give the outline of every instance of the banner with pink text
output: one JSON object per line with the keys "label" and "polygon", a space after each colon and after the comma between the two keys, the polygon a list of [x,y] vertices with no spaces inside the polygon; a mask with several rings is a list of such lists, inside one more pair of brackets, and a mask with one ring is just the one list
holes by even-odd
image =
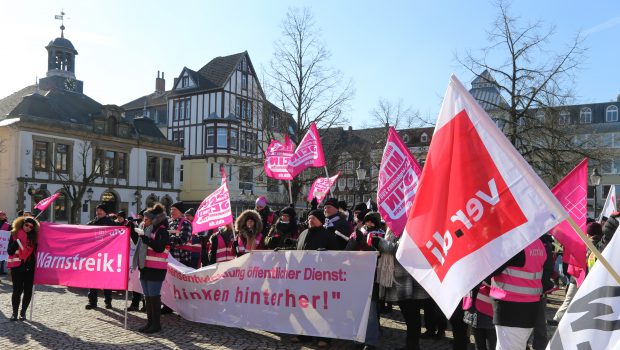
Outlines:
{"label": "banner with pink text", "polygon": [[8,251],[8,245],[10,236],[10,232],[8,231],[0,230],[0,261],[6,261],[8,258],[8,254],[7,249]]}
{"label": "banner with pink text", "polygon": [[265,157],[264,170],[267,176],[274,179],[283,180],[292,180],[293,176],[288,172],[287,167],[292,156],[295,150],[295,145],[289,137],[285,136],[284,144],[277,140],[272,140],[269,146],[265,152]]}
{"label": "banner with pink text", "polygon": [[[255,251],[230,261],[208,266],[195,270],[180,263],[170,256],[167,275],[161,290],[163,302],[184,318],[191,321],[233,327],[258,329],[280,333],[297,334],[364,341],[370,304],[376,259],[376,252],[310,251]],[[138,283],[129,283],[137,291],[141,291]],[[136,272],[131,279],[139,277]]]}
{"label": "banner with pink text", "polygon": [[319,203],[324,199],[331,190],[331,187],[335,184],[341,173],[339,171],[336,175],[329,178],[325,177],[320,177],[315,180],[312,185],[307,197],[308,202],[311,202],[315,197]]}
{"label": "banner with pink text", "polygon": [[38,240],[34,284],[59,285],[86,288],[109,289],[126,289],[127,285],[129,245],[129,231],[127,227],[72,225],[60,225],[42,222]]}
{"label": "banner with pink text", "polygon": [[192,223],[192,232],[201,232],[220,227],[233,222],[230,200],[230,196],[228,187],[226,174],[223,168],[220,169],[222,179],[221,186],[203,200],[201,204],[197,210]]}

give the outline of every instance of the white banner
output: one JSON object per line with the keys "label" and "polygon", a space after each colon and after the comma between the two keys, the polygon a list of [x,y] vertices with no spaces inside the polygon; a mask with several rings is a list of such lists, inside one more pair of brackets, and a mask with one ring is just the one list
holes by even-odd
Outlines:
{"label": "white banner", "polygon": [[10,231],[8,231],[0,230],[0,261],[4,261],[8,260],[8,254],[7,252],[10,235]]}
{"label": "white banner", "polygon": [[[611,275],[600,262],[596,262],[577,292],[559,324],[555,334],[548,345],[547,350],[583,350],[590,349],[599,350],[612,349],[616,350],[620,349],[620,287]],[[616,230],[613,238],[603,252],[603,256],[607,259],[609,263],[616,271],[620,271],[620,254],[616,254],[620,248],[620,230]]]}
{"label": "white banner", "polygon": [[[162,287],[162,301],[186,319],[191,321],[232,327],[258,329],[275,332],[364,341],[370,304],[376,259],[376,252],[310,251],[255,251],[230,261],[209,266],[196,270],[183,265],[170,256],[166,278]],[[139,291],[138,273],[134,271],[130,276],[130,289]]]}
{"label": "white banner", "polygon": [[597,221],[600,223],[602,220],[603,216],[607,217],[608,218],[610,217],[612,213],[616,211],[616,192],[615,185],[611,185],[604,205],[602,210]]}

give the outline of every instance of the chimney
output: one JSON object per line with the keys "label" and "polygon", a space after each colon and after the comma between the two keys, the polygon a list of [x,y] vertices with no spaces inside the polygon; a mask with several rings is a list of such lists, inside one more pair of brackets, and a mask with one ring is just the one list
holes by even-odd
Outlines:
{"label": "chimney", "polygon": [[160,79],[160,72],[159,70],[157,76],[156,81],[156,85],[155,92],[157,92],[161,93],[165,91],[165,83],[164,74],[162,71]]}

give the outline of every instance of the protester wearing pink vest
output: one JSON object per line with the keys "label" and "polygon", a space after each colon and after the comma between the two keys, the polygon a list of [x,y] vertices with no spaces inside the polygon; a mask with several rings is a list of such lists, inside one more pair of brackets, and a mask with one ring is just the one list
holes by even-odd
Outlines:
{"label": "protester wearing pink vest", "polygon": [[154,333],[161,330],[160,320],[161,312],[161,288],[166,275],[167,269],[168,247],[169,241],[168,224],[165,209],[161,204],[158,203],[144,212],[144,230],[138,243],[132,266],[140,268],[140,280],[145,298],[147,315],[147,324],[139,329],[140,332],[147,333]]}
{"label": "protester wearing pink vest", "polygon": [[12,304],[13,312],[10,321],[16,321],[22,292],[23,294],[22,307],[20,315],[20,319],[25,319],[26,311],[30,303],[32,297],[37,241],[37,237],[39,229],[39,224],[35,219],[28,217],[19,217],[13,221],[11,234],[7,251],[9,255],[7,265],[10,270],[13,284]]}
{"label": "protester wearing pink vest", "polygon": [[464,322],[472,327],[475,343],[475,350],[493,350],[496,346],[496,338],[495,329],[493,323],[493,302],[490,296],[490,284],[486,281],[484,281],[463,297]]}
{"label": "protester wearing pink vest", "polygon": [[235,251],[233,246],[234,236],[234,232],[231,224],[229,224],[224,227],[221,227],[217,233],[213,234],[210,238],[210,242],[208,254],[208,263],[211,264],[232,260],[236,257]]}
{"label": "protester wearing pink vest", "polygon": [[536,323],[543,288],[542,279],[543,269],[547,256],[545,247],[541,240],[536,240],[496,271],[492,279],[490,295],[495,301],[494,308],[494,323],[496,327],[497,349],[525,349],[530,335]]}
{"label": "protester wearing pink vest", "polygon": [[235,245],[237,256],[241,256],[247,252],[254,250],[262,249],[263,247],[262,233],[263,225],[261,217],[257,211],[251,210],[245,210],[240,214],[235,222],[235,229],[237,234],[237,238]]}

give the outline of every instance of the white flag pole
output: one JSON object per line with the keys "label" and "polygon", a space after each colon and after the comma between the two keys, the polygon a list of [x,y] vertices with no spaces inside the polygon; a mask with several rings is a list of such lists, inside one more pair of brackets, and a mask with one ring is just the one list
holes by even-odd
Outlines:
{"label": "white flag pole", "polygon": [[590,240],[584,233],[581,229],[569,215],[567,220],[575,231],[584,242],[589,249],[594,253],[596,257],[612,276],[620,286],[620,276],[613,268],[603,256],[598,249],[594,246]]}
{"label": "white flag pole", "polygon": [[125,302],[124,319],[124,329],[127,329],[128,311],[128,305],[127,307],[128,301],[128,290],[127,288],[125,295]]}
{"label": "white flag pole", "polygon": [[289,197],[290,203],[291,204],[295,204],[293,203],[292,190],[292,180],[288,180]]}
{"label": "white flag pole", "polygon": [[328,171],[326,166],[324,166],[325,173],[327,178],[329,178],[329,176]]}
{"label": "white flag pole", "polygon": [[32,297],[31,299],[29,315],[29,320],[32,321],[33,310],[35,302],[35,286],[37,285],[33,285]]}

